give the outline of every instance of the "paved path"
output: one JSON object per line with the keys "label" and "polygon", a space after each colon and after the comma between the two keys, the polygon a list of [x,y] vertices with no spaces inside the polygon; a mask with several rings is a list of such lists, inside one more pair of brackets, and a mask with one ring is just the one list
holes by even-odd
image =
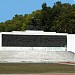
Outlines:
{"label": "paved path", "polygon": [[1,75],[75,75],[75,73],[55,73],[57,74],[51,73],[53,74],[0,74]]}

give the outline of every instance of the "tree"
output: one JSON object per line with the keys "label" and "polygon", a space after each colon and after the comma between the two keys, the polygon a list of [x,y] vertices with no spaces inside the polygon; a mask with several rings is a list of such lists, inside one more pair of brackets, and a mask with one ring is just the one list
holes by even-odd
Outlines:
{"label": "tree", "polygon": [[3,22],[1,22],[0,25],[0,32],[4,32],[5,30],[5,26]]}
{"label": "tree", "polygon": [[42,8],[43,9],[34,11],[30,14],[20,15],[16,14],[11,20],[7,20],[6,22],[0,23],[0,31],[19,31],[23,30],[23,31],[27,29],[44,30],[43,31],[49,32],[47,31],[51,32],[49,31],[53,32],[64,33],[75,33],[75,4],[72,5],[67,3],[63,3],[63,4],[59,1],[55,3],[54,3],[53,7],[47,6],[47,4],[45,3],[42,4]]}

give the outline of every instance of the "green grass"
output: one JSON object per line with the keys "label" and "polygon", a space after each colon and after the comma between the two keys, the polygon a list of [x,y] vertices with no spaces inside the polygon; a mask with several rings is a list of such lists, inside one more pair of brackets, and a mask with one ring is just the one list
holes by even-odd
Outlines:
{"label": "green grass", "polygon": [[11,74],[15,74],[19,73],[17,74],[22,73],[22,74],[25,73],[75,73],[74,69],[75,71],[75,65],[67,65],[61,64],[47,63],[33,63],[35,64],[31,63],[0,63],[0,74],[4,74],[2,73],[8,74],[13,73]]}

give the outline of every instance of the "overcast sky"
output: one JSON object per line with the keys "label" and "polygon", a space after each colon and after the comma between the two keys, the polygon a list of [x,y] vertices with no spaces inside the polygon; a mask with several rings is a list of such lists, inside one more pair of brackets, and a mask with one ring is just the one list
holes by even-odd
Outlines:
{"label": "overcast sky", "polygon": [[[52,7],[55,2],[59,0],[1,0],[0,1],[0,22],[3,22],[7,20],[12,19],[15,14],[23,14],[32,13],[30,12],[34,11],[38,9],[41,9],[41,5],[46,2],[48,6],[51,6]],[[60,0],[62,3],[67,3],[74,4],[74,0]]]}

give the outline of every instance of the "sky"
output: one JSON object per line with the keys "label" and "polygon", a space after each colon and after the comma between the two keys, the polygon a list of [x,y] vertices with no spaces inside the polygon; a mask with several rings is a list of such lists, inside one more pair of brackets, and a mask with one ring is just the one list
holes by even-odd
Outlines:
{"label": "sky", "polygon": [[16,15],[14,14],[19,14],[17,15],[21,14],[25,15],[23,14],[28,14],[32,12],[33,11],[38,10],[36,9],[41,9],[41,5],[44,3],[47,3],[47,6],[51,6],[52,7],[53,6],[55,2],[60,1],[63,3],[67,3],[74,4],[74,0],[0,0],[0,22],[5,22],[6,20],[10,20]]}

